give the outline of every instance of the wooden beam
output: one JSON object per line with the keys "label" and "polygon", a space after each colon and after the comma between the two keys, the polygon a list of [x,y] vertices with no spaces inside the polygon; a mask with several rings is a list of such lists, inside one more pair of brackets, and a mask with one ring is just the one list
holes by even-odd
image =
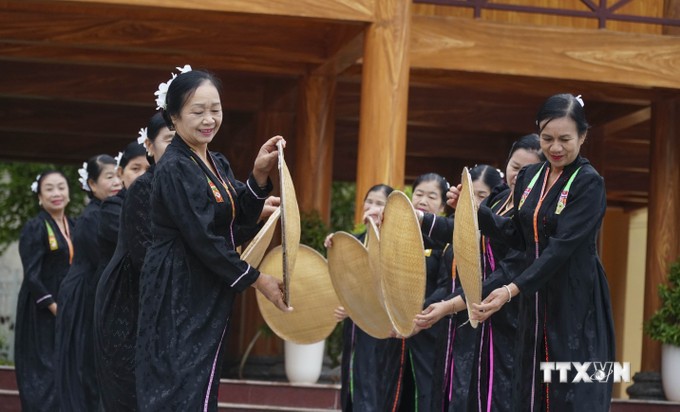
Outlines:
{"label": "wooden beam", "polygon": [[227,1],[217,0],[188,1],[180,0],[54,0],[78,3],[99,3],[111,5],[139,7],[140,6],[200,10],[219,12],[288,16],[336,20],[358,21],[369,22],[373,20],[374,0],[279,0],[275,1],[263,0],[231,0]]}
{"label": "wooden beam", "polygon": [[368,189],[375,184],[382,183],[397,187],[402,187],[404,179],[409,71],[409,55],[411,12],[411,0],[383,0],[376,3],[375,20],[366,31],[364,50],[361,101],[357,175],[356,210],[355,217],[356,221],[361,220],[363,199]]}
{"label": "wooden beam", "polygon": [[651,107],[646,107],[637,111],[611,121],[603,125],[602,126],[605,136],[611,135],[630,128],[639,124],[650,120],[651,116]]}
{"label": "wooden beam", "polygon": [[585,80],[634,86],[680,88],[680,39],[673,37],[624,33],[601,30],[586,30],[550,27],[533,27],[494,23],[471,19],[421,16],[413,16],[410,53],[413,68],[422,69],[456,70],[497,74],[531,76],[569,80]]}
{"label": "wooden beam", "polygon": [[[652,107],[652,117],[653,137],[651,149],[651,164],[646,267],[644,306],[644,319],[648,320],[660,306],[658,294],[658,285],[667,282],[669,264],[680,257],[680,239],[677,232],[680,227],[680,138],[680,98],[676,97],[657,102]],[[652,341],[646,334],[643,339],[642,362],[642,371],[660,371],[660,342]]]}

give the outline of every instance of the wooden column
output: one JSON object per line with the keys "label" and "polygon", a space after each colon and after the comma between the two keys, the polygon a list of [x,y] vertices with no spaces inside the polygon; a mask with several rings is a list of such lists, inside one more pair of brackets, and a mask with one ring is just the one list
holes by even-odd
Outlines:
{"label": "wooden column", "polygon": [[362,87],[358,152],[356,207],[355,217],[357,221],[361,218],[363,199],[367,190],[375,184],[384,183],[400,188],[404,182],[408,91],[410,61],[409,60],[409,47],[411,16],[411,0],[382,0],[376,2],[375,20],[368,28],[365,34],[362,74]]}
{"label": "wooden column", "polygon": [[330,208],[333,162],[333,148],[335,128],[335,101],[336,79],[335,74],[311,74],[302,78],[299,83],[297,121],[297,133],[295,145],[295,163],[292,171],[300,210],[304,212],[317,211],[321,217],[326,223],[330,223]]}
{"label": "wooden column", "polygon": [[[666,281],[670,262],[675,261],[680,255],[680,239],[678,234],[680,226],[680,138],[680,96],[656,101],[652,106],[652,134],[648,227],[644,313],[644,319],[648,320],[660,305],[657,290],[658,285]],[[642,363],[642,370],[651,371],[660,371],[660,344],[650,339],[645,335],[643,340]]]}

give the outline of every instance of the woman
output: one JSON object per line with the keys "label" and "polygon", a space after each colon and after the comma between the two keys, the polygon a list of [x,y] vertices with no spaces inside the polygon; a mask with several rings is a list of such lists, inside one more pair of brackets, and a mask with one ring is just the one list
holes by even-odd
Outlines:
{"label": "woman", "polygon": [[[492,322],[488,320],[478,327],[472,360],[470,385],[467,400],[467,410],[486,411],[511,411],[511,388],[516,330],[518,305],[516,301],[504,307],[503,312],[495,317]],[[517,174],[524,166],[536,163],[544,159],[541,154],[538,135],[532,134],[523,137],[513,143],[506,166],[506,180],[509,185],[501,184],[495,187],[485,201],[496,214],[509,217],[514,214],[512,196]],[[489,292],[507,281],[510,270],[504,269],[518,260],[519,252],[510,249],[502,243],[483,237],[482,242],[483,293],[485,297]],[[418,326],[425,328],[445,316],[465,312],[466,306],[459,288],[448,300],[434,303],[416,318]],[[488,184],[480,185],[478,180],[472,183],[477,198],[478,190],[486,191]],[[470,351],[472,347],[464,349],[456,343],[456,350]],[[458,387],[464,389],[466,385],[464,381],[460,381]]]}
{"label": "woman", "polygon": [[[136,392],[134,374],[134,360],[139,300],[139,278],[146,251],[151,242],[150,219],[150,198],[155,161],[160,160],[166,148],[172,140],[174,133],[167,128],[161,114],[157,113],[150,120],[147,128],[143,129],[139,140],[128,147],[135,152],[148,153],[152,166],[134,181],[134,185],[126,183],[127,192],[120,214],[120,228],[117,234],[118,240],[114,255],[104,270],[97,288],[95,304],[95,339],[97,375],[100,386],[107,389],[101,391],[102,405],[106,411],[137,411]],[[142,166],[150,164],[145,157],[143,162],[139,161],[140,165],[139,170],[147,170]],[[140,156],[136,156],[128,164],[132,164]],[[126,174],[125,169],[122,174],[124,183]]]}
{"label": "woman", "polygon": [[100,210],[101,215],[99,224],[98,235],[101,256],[99,266],[97,272],[97,279],[99,279],[101,274],[113,255],[116,248],[120,219],[121,208],[126,195],[127,191],[138,177],[145,173],[149,167],[149,163],[145,155],[146,152],[144,146],[135,141],[126,146],[125,151],[119,154],[116,159],[118,164],[116,172],[123,185],[123,189],[119,191],[116,195],[103,200]]}
{"label": "woman", "polygon": [[[402,410],[426,411],[437,410],[432,408],[433,388],[433,372],[435,365],[441,363],[441,359],[437,357],[438,352],[434,350],[437,345],[438,336],[443,332],[444,323],[437,323],[429,329],[416,334],[405,340],[406,354],[404,358],[407,372],[405,376],[402,398]],[[441,300],[451,288],[451,276],[444,271],[440,270],[442,263],[442,255],[447,247],[445,242],[437,242],[428,236],[423,235],[426,258],[426,285],[424,309],[433,303]],[[429,173],[419,176],[413,183],[412,203],[418,214],[426,214],[439,215],[444,212],[446,196],[449,185],[443,177],[435,173]]]}
{"label": "woman", "polygon": [[101,202],[108,197],[113,196],[121,189],[121,183],[115,171],[116,161],[109,155],[98,155],[89,159],[79,171],[82,188],[87,192],[90,202],[79,218],[73,234],[74,256],[72,265],[61,284],[58,301],[60,305],[57,318],[56,346],[57,350],[57,388],[60,398],[60,408],[64,411],[95,411],[99,404],[99,394],[97,386],[94,365],[94,353],[92,344],[93,309],[96,284],[96,272],[100,257],[97,233],[100,217]]}
{"label": "woman", "polygon": [[[431,409],[436,411],[443,410],[458,411],[466,409],[469,381],[473,363],[473,351],[478,331],[466,325],[468,321],[467,313],[462,311],[443,324],[449,327],[439,326],[440,330],[435,332],[436,340],[434,355],[436,361],[433,368]],[[480,202],[489,195],[494,187],[501,183],[502,179],[498,170],[488,165],[478,165],[470,170],[471,179],[476,202]],[[422,223],[423,234],[435,241],[441,243],[452,240],[453,219],[430,213],[419,213]],[[449,299],[462,293],[459,280],[453,276],[453,249],[449,247],[444,249],[438,276],[448,279],[446,291],[451,292]],[[417,328],[425,328],[427,333],[431,333],[432,325],[440,325],[443,314],[436,318],[432,317],[429,322],[423,323],[419,314],[415,320]],[[442,293],[427,302],[423,314],[428,314],[432,309],[441,306],[440,300],[447,293]]]}
{"label": "woman", "polygon": [[[390,361],[400,356],[402,343],[399,339],[377,339],[367,334],[349,319],[343,307],[338,307],[335,312],[338,321],[343,321],[343,346],[341,376],[341,405],[343,411],[375,411],[380,412],[390,410],[398,403],[397,380],[392,378],[399,374],[399,363]],[[370,218],[380,227],[382,215],[388,196],[393,190],[390,186],[379,184],[370,188],[365,197],[363,207],[363,222]],[[332,234],[326,238],[324,245],[328,248],[332,247]],[[359,240],[364,241],[366,232],[357,236]]]}
{"label": "woman", "polygon": [[237,293],[252,285],[284,312],[290,310],[284,303],[279,281],[272,276],[260,273],[241,260],[236,250],[235,232],[240,225],[251,226],[256,224],[271,186],[268,175],[277,162],[277,143],[284,140],[279,136],[270,139],[262,146],[254,163],[253,171],[245,184],[233,179],[228,161],[207,148],[221,126],[222,112],[217,80],[209,73],[185,67],[182,73],[159,89],[157,102],[169,129],[174,129],[177,133],[155,169],[151,201],[152,242],[146,254],[140,278],[140,301],[135,359],[135,373],[138,408],[143,411],[190,410],[217,411],[217,395],[224,339],[232,306]]}
{"label": "woman", "polygon": [[614,360],[614,335],[609,292],[605,274],[597,254],[597,236],[606,210],[606,197],[603,180],[587,160],[579,156],[581,146],[585,140],[588,128],[581,98],[568,94],[560,94],[548,98],[539,111],[536,119],[542,151],[549,161],[524,168],[518,175],[513,197],[516,212],[512,218],[499,216],[486,206],[479,209],[480,228],[488,236],[499,239],[524,252],[524,266],[511,282],[495,289],[478,305],[472,304],[472,316],[481,321],[487,320],[519,294],[520,303],[513,389],[513,410],[609,410],[613,380],[602,383],[572,383],[576,371],[568,373],[568,383],[544,383],[539,362],[609,362]]}
{"label": "woman", "polygon": [[60,284],[69,269],[73,255],[73,246],[71,242],[71,235],[74,226],[72,220],[65,215],[65,209],[69,202],[69,186],[65,176],[60,171],[50,170],[42,173],[32,185],[32,189],[37,195],[41,210],[36,217],[28,221],[22,230],[19,243],[19,251],[24,271],[24,277],[18,298],[15,337],[15,354],[16,376],[23,411],[59,410],[58,396],[55,384],[55,321],[57,314],[57,299]]}

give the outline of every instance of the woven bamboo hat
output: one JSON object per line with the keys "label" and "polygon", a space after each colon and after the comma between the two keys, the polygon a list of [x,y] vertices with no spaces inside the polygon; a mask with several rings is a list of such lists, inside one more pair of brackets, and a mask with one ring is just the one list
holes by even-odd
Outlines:
{"label": "woven bamboo hat", "polygon": [[[334,329],[337,323],[333,313],[340,304],[332,285],[327,264],[323,256],[308,246],[299,245],[295,274],[295,282],[291,283],[291,291],[296,297],[294,312],[283,312],[278,309],[258,291],[256,295],[259,308],[262,315],[268,326],[282,339],[300,344],[308,344],[317,342],[327,338]],[[277,246],[265,255],[259,270],[282,280],[282,246]]]}
{"label": "woven bamboo hat", "polygon": [[338,298],[352,320],[356,324],[366,333],[378,339],[388,338],[392,330],[391,321],[384,308],[382,297],[374,287],[374,282],[371,271],[367,249],[351,234],[344,232],[336,232],[333,237],[333,246],[328,249],[328,263],[332,283]]}
{"label": "woven bamboo hat", "polygon": [[368,252],[369,264],[372,281],[372,285],[381,302],[382,302],[383,308],[385,308],[384,296],[383,296],[380,271],[381,271],[380,262],[380,244],[379,231],[374,221],[370,217],[366,225],[367,229],[366,236],[366,247]]}
{"label": "woven bamboo hat", "polygon": [[284,158],[283,151],[283,146],[280,141],[278,145],[279,170],[281,206],[281,221],[282,243],[283,253],[282,258],[283,262],[284,302],[290,307],[290,280],[296,265],[296,260],[301,233],[300,218],[299,210],[292,178]]}
{"label": "woven bamboo hat", "polygon": [[[464,290],[469,316],[472,303],[481,303],[482,297],[482,283],[480,237],[477,215],[477,208],[474,197],[471,179],[468,169],[464,168],[462,174],[462,189],[458,201],[454,220],[453,247],[459,279]],[[470,319],[471,326],[477,328],[478,321]]]}
{"label": "woven bamboo hat", "polygon": [[262,260],[273,238],[281,212],[279,207],[269,217],[267,221],[249,244],[241,256],[241,259],[245,261],[254,267],[258,267]]}
{"label": "woven bamboo hat", "polygon": [[414,329],[414,320],[416,315],[421,313],[425,294],[426,280],[426,267],[423,242],[420,227],[415,211],[409,198],[402,192],[394,190],[389,196],[383,214],[383,220],[380,233],[380,270],[382,289],[386,308],[395,330],[403,336],[410,336]]}

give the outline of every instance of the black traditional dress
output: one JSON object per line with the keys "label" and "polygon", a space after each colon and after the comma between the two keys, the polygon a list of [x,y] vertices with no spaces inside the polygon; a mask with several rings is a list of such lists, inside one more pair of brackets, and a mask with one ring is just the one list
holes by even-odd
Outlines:
{"label": "black traditional dress", "polygon": [[57,365],[57,388],[60,398],[61,411],[96,411],[99,405],[99,395],[94,364],[94,350],[92,343],[94,289],[100,253],[97,234],[99,225],[101,201],[95,198],[89,203],[78,220],[73,236],[74,256],[73,263],[61,284],[58,300],[59,304],[56,331]]}
{"label": "black traditional dress", "polygon": [[116,195],[109,197],[103,201],[100,210],[100,220],[98,230],[98,239],[100,251],[100,255],[99,264],[97,272],[97,281],[113,256],[117,246],[121,212],[123,203],[126,196],[127,191],[124,187]]}
{"label": "black traditional dress", "polygon": [[147,252],[140,279],[140,301],[135,363],[135,374],[139,411],[187,410],[217,411],[217,397],[223,342],[236,293],[243,291],[257,279],[259,272],[240,259],[236,250],[235,229],[237,225],[252,226],[256,224],[271,186],[261,190],[252,175],[244,185],[231,178],[230,165],[223,157],[210,153],[209,158],[217,172],[217,176],[192,151],[177,134],[156,167],[151,198],[152,243]]}
{"label": "black traditional dress", "polygon": [[[479,325],[473,360],[472,373],[467,406],[469,411],[488,412],[502,411],[512,412],[512,382],[519,302],[517,298],[504,305],[500,311]],[[483,298],[495,289],[511,283],[514,275],[521,271],[522,253],[497,240],[482,235]],[[506,185],[498,185],[484,202],[494,213],[510,218],[514,215],[514,208],[510,200],[510,188]]]}
{"label": "black traditional dress", "polygon": [[557,375],[551,383],[543,383],[540,362],[612,362],[614,358],[614,334],[609,292],[605,274],[598,256],[596,241],[606,209],[606,196],[603,180],[586,159],[579,157],[571,164],[566,166],[552,186],[546,187],[551,165],[547,162],[528,166],[518,174],[514,195],[516,213],[512,219],[500,217],[484,206],[479,211],[480,229],[491,237],[499,238],[516,248],[524,251],[525,270],[513,279],[520,291],[520,303],[513,384],[513,410],[533,411],[562,410],[609,411],[613,383],[610,378],[606,383],[571,383],[576,374],[575,370],[568,374],[569,383],[559,383]]}
{"label": "black traditional dress", "polygon": [[[404,391],[415,391],[411,393],[404,393],[404,406],[412,402],[413,410],[409,405],[407,409],[422,412],[432,411],[433,397],[433,373],[435,365],[443,363],[443,358],[438,358],[439,353],[435,350],[438,337],[446,325],[446,321],[439,321],[430,328],[422,331],[411,337],[406,339],[406,346],[408,350],[406,362],[410,365],[410,371],[414,386],[404,384]],[[437,247],[439,243],[431,241],[428,237],[424,238],[426,258],[426,288],[425,299],[423,307],[426,308],[431,304],[442,300],[451,288],[451,276],[440,268],[443,253],[443,249],[432,249],[426,247]]]}
{"label": "black traditional dress", "polygon": [[[58,395],[55,382],[55,317],[47,307],[57,302],[60,284],[70,267],[73,250],[70,240],[63,235],[57,224],[47,212],[42,210],[37,216],[26,223],[20,236],[19,251],[24,271],[24,277],[18,298],[15,337],[15,357],[16,377],[23,411],[59,410]],[[71,219],[65,218],[67,233],[72,233],[73,223]]]}
{"label": "black traditional dress", "polygon": [[[391,338],[383,339],[377,339],[367,334],[348,317],[343,324],[343,348],[341,374],[342,383],[341,390],[341,403],[343,412],[354,411],[379,412],[395,410],[399,403],[399,378],[404,372],[403,357],[405,353],[405,344],[403,340]],[[358,237],[363,242],[365,233]]]}
{"label": "black traditional dress", "polygon": [[[101,392],[102,405],[106,411],[114,411],[129,412],[137,410],[137,403],[134,370],[135,350],[139,301],[139,278],[147,248],[151,242],[150,200],[154,166],[152,165],[147,172],[135,180],[127,192],[120,208],[120,224],[115,252],[103,271],[96,291],[94,328],[97,374],[100,387],[104,388]],[[102,224],[99,229],[108,228],[109,235],[113,233],[113,225],[103,225],[106,201],[102,207]],[[122,197],[113,197],[106,200],[114,199]]]}

